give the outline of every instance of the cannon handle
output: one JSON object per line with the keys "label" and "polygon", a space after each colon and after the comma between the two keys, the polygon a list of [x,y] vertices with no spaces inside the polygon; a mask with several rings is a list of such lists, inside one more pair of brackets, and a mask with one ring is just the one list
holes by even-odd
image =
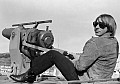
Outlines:
{"label": "cannon handle", "polygon": [[47,20],[43,21],[38,21],[25,23],[18,24],[14,24],[12,25],[13,27],[16,26],[21,26],[28,25],[32,25],[38,23],[36,24],[48,23],[52,23],[52,20]]}
{"label": "cannon handle", "polygon": [[66,56],[70,59],[72,60],[75,59],[73,55],[68,53],[69,52],[61,49],[56,48],[50,49],[49,49],[38,46],[27,43],[25,42],[27,41],[23,41],[22,45],[23,43],[23,47],[24,46],[30,47],[35,49],[40,50],[44,52],[47,52],[51,50],[55,50]]}

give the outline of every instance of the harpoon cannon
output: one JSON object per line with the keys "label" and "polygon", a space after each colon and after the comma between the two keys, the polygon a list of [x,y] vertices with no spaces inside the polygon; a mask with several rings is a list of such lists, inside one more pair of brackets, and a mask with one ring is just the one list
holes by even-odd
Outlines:
{"label": "harpoon cannon", "polygon": [[[2,35],[10,40],[9,46],[9,50],[11,59],[11,66],[14,65],[18,66],[17,67],[17,70],[14,70],[15,73],[13,74],[19,74],[24,72],[30,67],[29,64],[30,60],[31,60],[35,57],[40,55],[45,49],[48,50],[46,49],[51,49],[54,42],[54,37],[51,30],[49,30],[49,26],[46,26],[46,29],[44,30],[37,29],[37,27],[39,24],[46,23],[52,23],[52,20],[47,20],[43,21],[38,21],[25,23],[17,24],[13,24],[12,26],[16,28],[7,28],[2,31]],[[25,25],[36,25],[31,28],[26,28]]]}
{"label": "harpoon cannon", "polygon": [[[68,52],[60,49],[54,48],[52,47],[54,46],[52,46],[54,42],[54,37],[51,31],[50,29],[49,31],[49,26],[46,26],[46,30],[41,30],[37,29],[37,27],[39,24],[46,23],[50,23],[53,21],[51,20],[47,20],[45,21],[38,21],[26,23],[17,24],[13,24],[12,26],[17,28],[8,28],[3,30],[2,35],[10,40],[9,48],[11,60],[11,65],[17,65],[17,70],[13,70],[16,72],[13,74],[20,74],[24,72],[29,69],[30,65],[30,61],[33,59],[35,58],[33,57],[39,56],[44,52],[46,52],[52,49],[61,52],[65,55],[69,57],[70,59],[74,59],[74,57],[70,54],[66,53]],[[31,28],[26,28],[25,25],[35,25]]]}

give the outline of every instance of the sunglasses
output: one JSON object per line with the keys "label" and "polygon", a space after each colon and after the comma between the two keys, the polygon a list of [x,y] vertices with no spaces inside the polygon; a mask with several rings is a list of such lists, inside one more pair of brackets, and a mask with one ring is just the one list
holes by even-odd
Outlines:
{"label": "sunglasses", "polygon": [[100,28],[104,29],[104,28],[108,26],[104,23],[102,22],[93,22],[93,26],[96,27],[98,24]]}

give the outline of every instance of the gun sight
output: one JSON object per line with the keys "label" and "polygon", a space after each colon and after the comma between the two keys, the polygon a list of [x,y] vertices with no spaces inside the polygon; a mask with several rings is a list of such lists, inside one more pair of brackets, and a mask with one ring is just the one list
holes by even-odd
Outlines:
{"label": "gun sight", "polygon": [[52,23],[52,20],[47,20],[43,21],[38,21],[25,23],[18,24],[14,24],[11,26],[15,27],[13,26],[19,26],[30,25],[37,24],[48,23]]}

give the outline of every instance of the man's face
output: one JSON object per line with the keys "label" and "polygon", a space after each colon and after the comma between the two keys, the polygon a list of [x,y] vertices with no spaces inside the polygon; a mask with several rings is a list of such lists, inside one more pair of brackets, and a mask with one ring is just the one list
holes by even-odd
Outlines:
{"label": "man's face", "polygon": [[95,34],[97,36],[103,36],[107,31],[107,26],[103,23],[101,19],[99,17],[99,21],[94,22],[93,26],[94,24],[94,28]]}
{"label": "man's face", "polygon": [[107,27],[106,27],[103,29],[99,27],[101,26],[97,25],[94,29],[96,37],[97,36],[103,36],[107,31]]}

